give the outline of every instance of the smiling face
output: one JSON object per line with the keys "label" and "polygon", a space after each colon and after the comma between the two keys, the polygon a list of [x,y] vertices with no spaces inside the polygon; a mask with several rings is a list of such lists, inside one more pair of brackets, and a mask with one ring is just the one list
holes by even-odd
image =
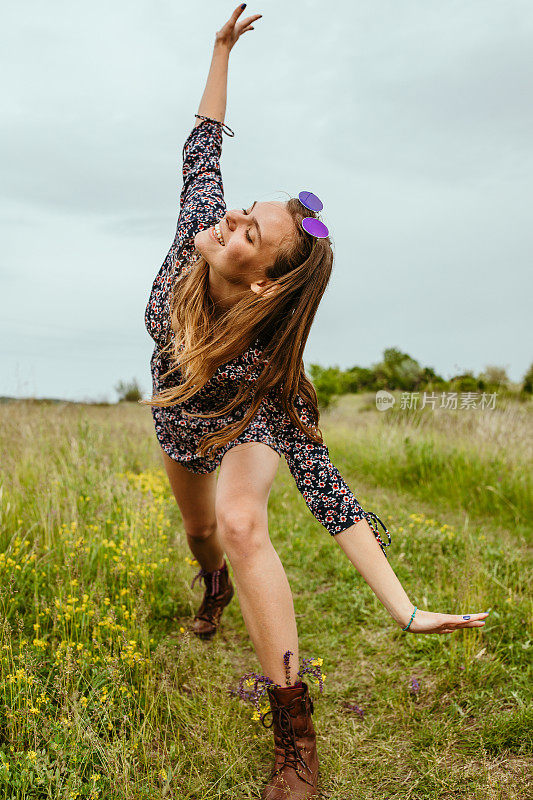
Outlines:
{"label": "smiling face", "polygon": [[194,242],[196,248],[210,266],[210,287],[215,299],[224,297],[229,299],[230,295],[245,289],[254,291],[270,282],[266,278],[266,271],[275,261],[280,248],[294,236],[294,223],[285,203],[276,201],[256,202],[241,210],[227,210],[223,218],[214,226],[203,230],[196,234]]}

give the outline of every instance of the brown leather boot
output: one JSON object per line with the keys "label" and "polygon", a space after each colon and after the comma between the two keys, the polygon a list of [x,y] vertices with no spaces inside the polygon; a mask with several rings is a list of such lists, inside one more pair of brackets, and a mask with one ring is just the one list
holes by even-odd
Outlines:
{"label": "brown leather boot", "polygon": [[[273,727],[275,746],[275,760],[272,774],[261,795],[262,800],[305,800],[317,796],[317,788],[319,765],[316,747],[316,737],[311,715],[314,710],[313,702],[309,694],[307,683],[302,682],[301,686],[277,687],[268,687],[270,711],[260,720],[265,727]],[[272,723],[265,724],[265,717],[272,712]]]}
{"label": "brown leather boot", "polygon": [[191,586],[192,589],[196,580],[200,578],[204,578],[205,588],[204,597],[191,626],[191,631],[201,639],[211,639],[218,629],[223,609],[230,601],[234,594],[234,587],[229,576],[227,565],[225,561],[223,567],[217,570],[210,572],[201,569],[193,579]]}

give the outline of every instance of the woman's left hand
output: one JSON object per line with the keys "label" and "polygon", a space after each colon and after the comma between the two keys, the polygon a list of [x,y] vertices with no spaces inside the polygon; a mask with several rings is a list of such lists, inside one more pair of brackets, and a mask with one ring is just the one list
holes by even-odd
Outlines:
{"label": "woman's left hand", "polygon": [[[417,608],[415,615],[406,633],[436,633],[443,634],[466,628],[475,628],[484,627],[488,612],[477,613],[469,615],[454,615],[430,612],[421,610]],[[400,626],[403,628],[408,624],[409,618]]]}
{"label": "woman's left hand", "polygon": [[238,19],[244,10],[240,4],[225,24],[216,34],[215,42],[215,46],[221,46],[225,47],[230,51],[239,38],[244,32],[254,29],[252,23],[261,17],[261,14],[254,15],[246,18],[239,22]]}

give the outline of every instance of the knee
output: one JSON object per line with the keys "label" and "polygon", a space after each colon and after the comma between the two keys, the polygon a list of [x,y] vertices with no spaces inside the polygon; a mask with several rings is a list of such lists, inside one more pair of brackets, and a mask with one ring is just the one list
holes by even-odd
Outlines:
{"label": "knee", "polygon": [[269,541],[267,524],[261,509],[221,505],[217,507],[217,525],[221,541],[229,557],[250,557],[260,550]]}
{"label": "knee", "polygon": [[193,539],[200,540],[205,540],[217,532],[217,526],[216,521],[211,523],[191,520],[184,520],[184,525],[187,536]]}

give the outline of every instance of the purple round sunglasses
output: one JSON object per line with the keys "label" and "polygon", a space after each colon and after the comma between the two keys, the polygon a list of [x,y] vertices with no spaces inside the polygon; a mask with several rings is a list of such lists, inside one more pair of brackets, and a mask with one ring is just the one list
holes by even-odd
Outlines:
{"label": "purple round sunglasses", "polygon": [[[301,223],[303,229],[311,235],[317,238],[325,238],[329,235],[329,231],[325,224],[320,220],[314,217],[305,217]],[[315,212],[320,212],[323,208],[323,204],[319,198],[313,193],[309,191],[300,191],[298,197],[301,203],[307,208]]]}

